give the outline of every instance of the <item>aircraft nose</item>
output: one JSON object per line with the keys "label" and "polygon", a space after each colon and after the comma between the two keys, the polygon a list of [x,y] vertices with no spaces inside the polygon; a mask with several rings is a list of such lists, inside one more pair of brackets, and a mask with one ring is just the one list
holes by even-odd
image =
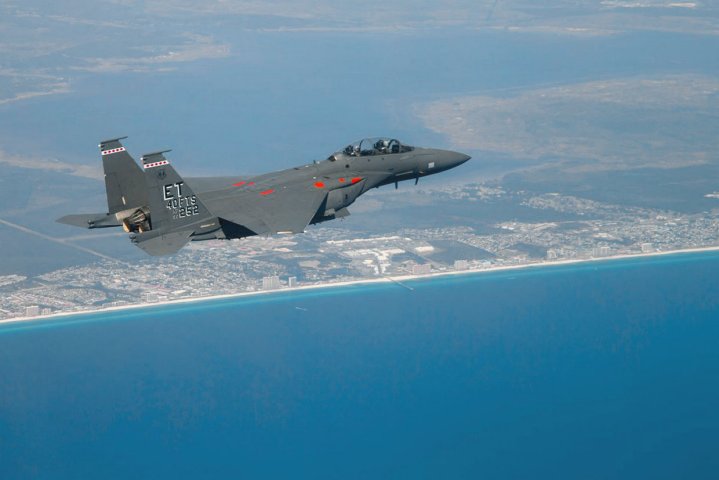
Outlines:
{"label": "aircraft nose", "polygon": [[460,165],[468,161],[471,157],[465,154],[458,152],[447,150],[442,150],[439,156],[443,165],[444,169],[450,169]]}
{"label": "aircraft nose", "polygon": [[455,156],[454,163],[455,161],[455,166],[461,165],[462,164],[471,159],[471,156],[462,153],[456,152],[452,152]]}

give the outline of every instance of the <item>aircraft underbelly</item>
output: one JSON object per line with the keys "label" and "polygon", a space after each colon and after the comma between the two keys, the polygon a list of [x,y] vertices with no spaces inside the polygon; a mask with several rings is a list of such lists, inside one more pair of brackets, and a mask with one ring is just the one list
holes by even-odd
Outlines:
{"label": "aircraft underbelly", "polygon": [[329,215],[333,212],[337,211],[350,205],[360,196],[363,191],[365,183],[363,179],[362,181],[343,187],[334,189],[328,193],[325,209],[327,213],[324,214]]}

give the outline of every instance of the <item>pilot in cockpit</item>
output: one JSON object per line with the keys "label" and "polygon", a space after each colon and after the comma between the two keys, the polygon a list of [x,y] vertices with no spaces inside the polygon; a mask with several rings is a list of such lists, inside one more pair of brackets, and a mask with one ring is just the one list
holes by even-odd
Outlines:
{"label": "pilot in cockpit", "polygon": [[378,151],[380,153],[387,153],[388,149],[388,146],[389,142],[385,139],[379,139],[374,145],[374,149]]}

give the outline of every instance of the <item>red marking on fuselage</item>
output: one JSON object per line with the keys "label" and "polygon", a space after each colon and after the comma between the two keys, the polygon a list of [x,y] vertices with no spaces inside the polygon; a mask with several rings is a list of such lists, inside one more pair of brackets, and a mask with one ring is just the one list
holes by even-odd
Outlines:
{"label": "red marking on fuselage", "polygon": [[339,182],[342,183],[344,183],[345,182],[345,178],[341,177],[340,179],[339,177]]}
{"label": "red marking on fuselage", "polygon": [[241,182],[234,183],[233,186],[239,187],[244,185],[248,182],[244,181],[239,181]]}
{"label": "red marking on fuselage", "polygon": [[319,181],[318,181],[314,183],[314,186],[317,188],[322,188],[326,185],[323,182]]}
{"label": "red marking on fuselage", "polygon": [[268,195],[273,193],[274,191],[274,189],[269,189],[259,193],[262,195]]}
{"label": "red marking on fuselage", "polygon": [[251,186],[255,184],[256,183],[252,181],[250,182],[246,185]]}
{"label": "red marking on fuselage", "polygon": [[360,177],[355,177],[351,179],[351,183],[354,184],[359,182],[363,179]]}

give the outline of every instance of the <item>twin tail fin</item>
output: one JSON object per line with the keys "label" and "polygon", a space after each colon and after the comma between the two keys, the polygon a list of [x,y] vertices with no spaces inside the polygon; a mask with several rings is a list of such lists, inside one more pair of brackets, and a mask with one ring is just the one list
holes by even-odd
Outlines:
{"label": "twin tail fin", "polygon": [[108,213],[84,214],[74,214],[59,218],[58,222],[86,228],[97,228],[122,226],[130,235],[131,241],[151,255],[163,255],[176,252],[190,241],[191,237],[204,239],[214,237],[213,232],[220,229],[220,220],[213,216],[192,189],[178,174],[164,155],[168,150],[146,154],[141,157],[142,169],[129,154],[121,142],[126,136],[103,141],[99,144],[105,176]]}

